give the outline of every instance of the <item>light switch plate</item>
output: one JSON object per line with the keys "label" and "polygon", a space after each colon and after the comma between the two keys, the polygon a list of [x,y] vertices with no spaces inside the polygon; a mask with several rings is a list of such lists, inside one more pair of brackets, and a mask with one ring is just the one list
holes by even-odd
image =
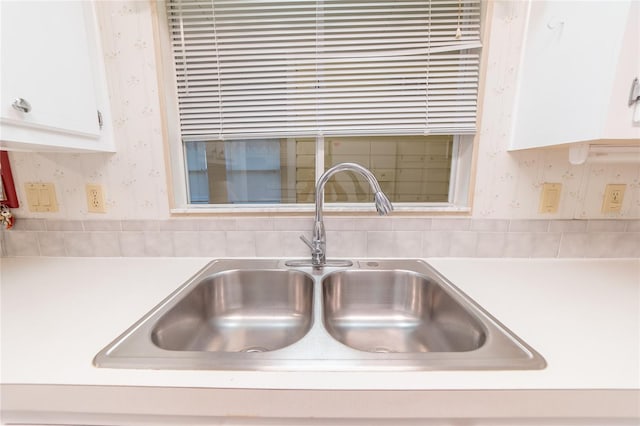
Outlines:
{"label": "light switch plate", "polygon": [[27,197],[27,203],[31,212],[58,212],[58,207],[54,183],[25,183],[25,190]]}
{"label": "light switch plate", "polygon": [[540,213],[557,213],[559,207],[562,184],[560,183],[544,183],[541,194],[539,210]]}

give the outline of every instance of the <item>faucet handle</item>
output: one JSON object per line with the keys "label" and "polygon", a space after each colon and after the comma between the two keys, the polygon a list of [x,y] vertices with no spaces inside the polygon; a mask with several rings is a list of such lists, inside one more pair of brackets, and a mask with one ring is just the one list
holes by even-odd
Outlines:
{"label": "faucet handle", "polygon": [[314,246],[310,240],[303,235],[300,235],[300,239],[313,251],[314,250]]}
{"label": "faucet handle", "polygon": [[319,256],[324,254],[324,249],[323,245],[320,241],[316,240],[311,241],[303,235],[300,235],[300,239],[311,249],[312,257],[315,256]]}
{"label": "faucet handle", "polygon": [[312,242],[303,235],[300,235],[300,239],[310,248],[311,252],[311,262],[312,266],[316,267],[321,266],[325,264],[325,247],[323,242],[314,238]]}

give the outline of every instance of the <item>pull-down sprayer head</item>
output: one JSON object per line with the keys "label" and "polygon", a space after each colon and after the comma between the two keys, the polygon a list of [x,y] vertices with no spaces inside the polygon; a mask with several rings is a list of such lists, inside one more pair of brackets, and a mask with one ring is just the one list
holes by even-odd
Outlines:
{"label": "pull-down sprayer head", "polygon": [[383,216],[388,214],[393,210],[393,206],[387,196],[381,191],[374,193],[374,198],[376,209],[379,215]]}
{"label": "pull-down sprayer head", "polygon": [[315,200],[315,222],[311,242],[302,236],[303,241],[311,248],[312,264],[315,266],[323,266],[326,262],[326,238],[322,215],[324,188],[328,180],[336,173],[342,171],[352,171],[357,172],[365,178],[374,192],[374,200],[377,211],[379,215],[387,215],[394,209],[388,197],[383,192],[377,180],[371,171],[356,163],[340,163],[325,171],[318,180],[316,187]]}

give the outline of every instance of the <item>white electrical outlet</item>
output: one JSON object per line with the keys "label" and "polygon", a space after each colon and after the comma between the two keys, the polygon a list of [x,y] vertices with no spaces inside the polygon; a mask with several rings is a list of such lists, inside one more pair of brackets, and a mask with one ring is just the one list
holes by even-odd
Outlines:
{"label": "white electrical outlet", "polygon": [[105,213],[106,211],[103,193],[102,186],[97,184],[87,184],[86,187],[87,202],[88,212],[95,213]]}
{"label": "white electrical outlet", "polygon": [[626,184],[609,184],[606,185],[602,208],[602,213],[618,213],[621,211],[626,187]]}

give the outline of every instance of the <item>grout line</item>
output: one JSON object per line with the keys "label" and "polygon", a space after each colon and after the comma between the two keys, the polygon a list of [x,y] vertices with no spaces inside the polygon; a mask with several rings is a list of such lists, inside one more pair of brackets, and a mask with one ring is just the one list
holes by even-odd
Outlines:
{"label": "grout line", "polygon": [[560,238],[558,242],[557,247],[555,251],[555,255],[554,258],[560,258],[560,251],[564,237],[565,233],[564,232],[560,232]]}

